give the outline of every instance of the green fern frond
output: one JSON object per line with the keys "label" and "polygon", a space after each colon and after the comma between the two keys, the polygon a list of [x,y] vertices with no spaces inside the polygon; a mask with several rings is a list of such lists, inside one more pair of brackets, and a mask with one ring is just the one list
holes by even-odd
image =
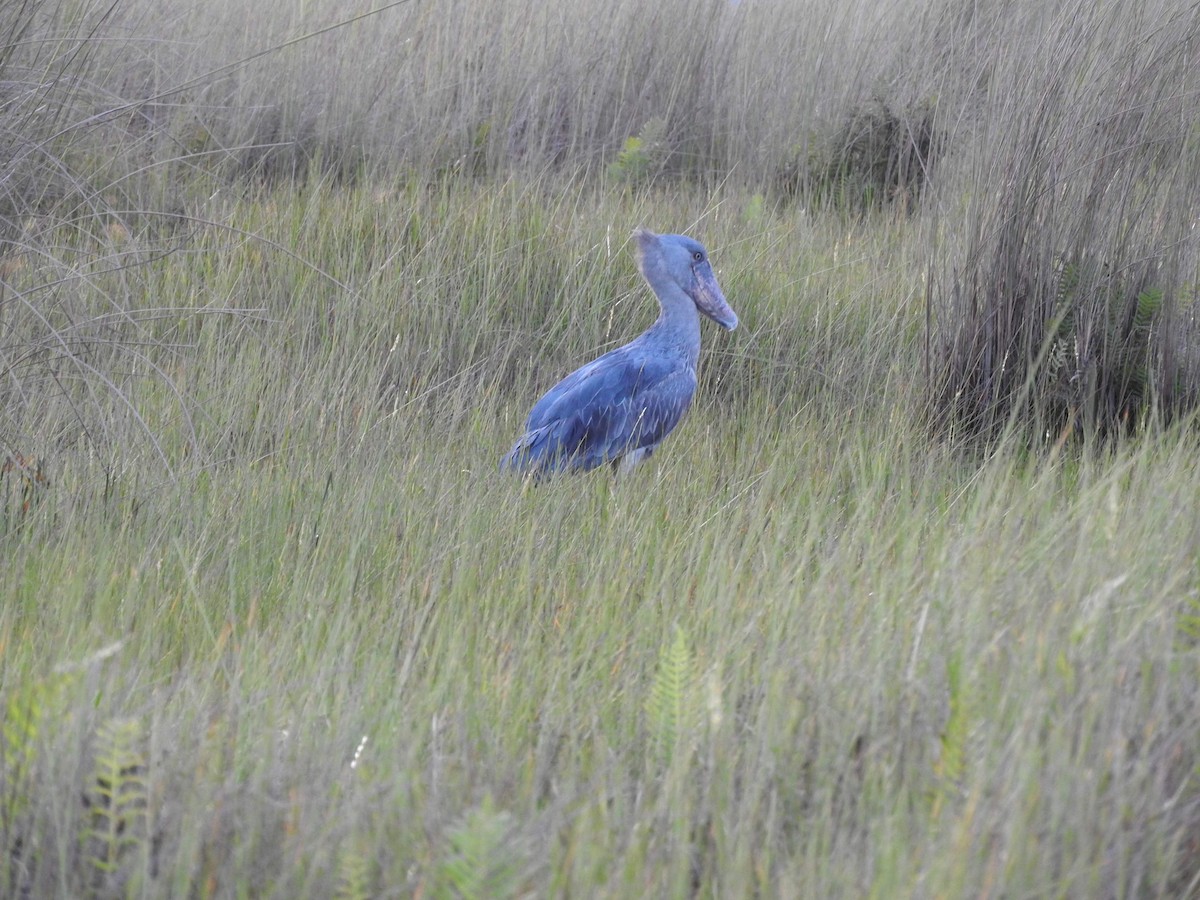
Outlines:
{"label": "green fern frond", "polygon": [[[36,764],[37,742],[44,721],[60,721],[65,715],[64,698],[69,688],[78,678],[75,673],[55,673],[45,678],[37,680],[14,691],[5,704],[4,720],[0,735],[6,784],[5,797],[18,799],[27,798],[25,790]],[[20,810],[9,808],[4,812],[10,818]]]}
{"label": "green fern frond", "polygon": [[1144,331],[1149,329],[1155,317],[1161,309],[1163,304],[1164,292],[1159,288],[1148,288],[1140,293],[1137,298],[1134,319],[1134,329]]}
{"label": "green fern frond", "polygon": [[940,740],[940,755],[934,766],[934,772],[938,780],[938,789],[935,801],[935,813],[946,798],[956,793],[966,772],[966,750],[971,721],[971,703],[962,675],[962,659],[956,654],[946,664],[949,699],[949,712]]}
{"label": "green fern frond", "polygon": [[1060,257],[1055,259],[1055,264],[1059,271],[1059,276],[1057,292],[1057,300],[1060,305],[1073,302],[1080,282],[1080,269],[1077,262],[1067,262]]}
{"label": "green fern frond", "polygon": [[441,866],[442,881],[444,886],[443,896],[464,898],[462,900],[502,900],[516,895],[520,876],[520,856],[513,851],[509,837],[513,829],[513,817],[505,811],[496,809],[490,794],[477,809],[468,814],[462,824],[452,830],[449,836],[452,854]]}
{"label": "green fern frond", "polygon": [[372,896],[370,871],[371,863],[369,854],[365,852],[363,842],[356,838],[351,838],[340,846],[337,858],[337,888],[335,896],[338,900],[365,900]]}
{"label": "green fern frond", "polygon": [[1200,643],[1200,594],[1194,593],[1186,599],[1183,611],[1180,614],[1177,626],[1178,633],[1188,647]]}
{"label": "green fern frond", "polygon": [[90,813],[83,837],[86,861],[99,877],[115,874],[131,850],[142,845],[148,796],[145,759],[139,748],[143,735],[140,721],[130,718],[115,718],[105,721],[96,734],[96,756],[85,800]]}
{"label": "green fern frond", "polygon": [[693,730],[698,711],[695,699],[695,672],[686,634],[682,627],[676,626],[672,641],[661,648],[657,674],[645,704],[650,735],[667,760],[673,757],[682,737]]}

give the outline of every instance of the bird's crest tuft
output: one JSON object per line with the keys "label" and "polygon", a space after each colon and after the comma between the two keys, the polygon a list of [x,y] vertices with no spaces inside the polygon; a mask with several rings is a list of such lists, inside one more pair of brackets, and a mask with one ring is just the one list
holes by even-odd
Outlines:
{"label": "bird's crest tuft", "polygon": [[647,256],[657,245],[659,235],[644,228],[638,227],[633,231],[632,235],[636,243],[635,254],[641,269]]}

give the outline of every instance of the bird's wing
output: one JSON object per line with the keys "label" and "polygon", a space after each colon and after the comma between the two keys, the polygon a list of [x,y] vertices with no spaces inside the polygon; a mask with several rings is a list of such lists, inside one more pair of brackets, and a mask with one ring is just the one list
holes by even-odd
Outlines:
{"label": "bird's wing", "polygon": [[651,382],[656,374],[652,367],[648,370],[637,360],[630,345],[625,345],[603,355],[569,374],[547,392],[532,408],[527,421],[527,430],[533,430],[562,418],[600,395],[614,396],[640,375],[643,382]]}
{"label": "bird's wing", "polygon": [[577,370],[549,391],[534,407],[527,424],[527,433],[519,439],[501,465],[521,471],[559,471],[567,468],[588,470],[634,450],[655,445],[678,424],[689,405],[697,383],[694,368],[680,361],[649,357],[620,348]]}

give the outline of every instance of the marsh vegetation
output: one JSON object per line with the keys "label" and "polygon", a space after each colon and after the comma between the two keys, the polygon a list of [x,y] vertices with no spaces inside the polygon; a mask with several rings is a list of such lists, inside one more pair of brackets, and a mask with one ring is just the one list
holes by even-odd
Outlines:
{"label": "marsh vegetation", "polygon": [[[1200,454],[1196,306],[1200,208],[1200,10],[1166,2],[776,2],[548,3],[413,0],[350,19],[340,3],[9,3],[0,17],[0,888],[2,896],[1185,897],[1200,891]],[[534,398],[577,364],[636,335],[655,315],[628,240],[635,225],[701,237],[742,326],[706,345],[690,417],[633,476],[564,478],[535,488],[495,471]]]}

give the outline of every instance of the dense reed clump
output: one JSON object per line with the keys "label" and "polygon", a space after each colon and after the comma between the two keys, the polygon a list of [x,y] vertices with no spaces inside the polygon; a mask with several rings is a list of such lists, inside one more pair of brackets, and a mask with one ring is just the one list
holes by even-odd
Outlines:
{"label": "dense reed clump", "polygon": [[[998,99],[979,123],[977,139],[987,145],[946,189],[962,192],[963,221],[938,242],[949,250],[933,272],[944,350],[933,371],[941,412],[966,433],[991,434],[1009,424],[1053,440],[1075,431],[1091,434],[1129,430],[1155,412],[1166,416],[1195,406],[1200,377],[1194,310],[1200,251],[1194,228],[1200,193],[1200,147],[1193,98],[1200,89],[1194,54],[1200,26],[1194,11],[1114,3],[1066,5],[1045,21],[1036,56],[1009,58],[1001,54],[986,75],[988,93]],[[1085,37],[1111,34],[1102,54]]]}

